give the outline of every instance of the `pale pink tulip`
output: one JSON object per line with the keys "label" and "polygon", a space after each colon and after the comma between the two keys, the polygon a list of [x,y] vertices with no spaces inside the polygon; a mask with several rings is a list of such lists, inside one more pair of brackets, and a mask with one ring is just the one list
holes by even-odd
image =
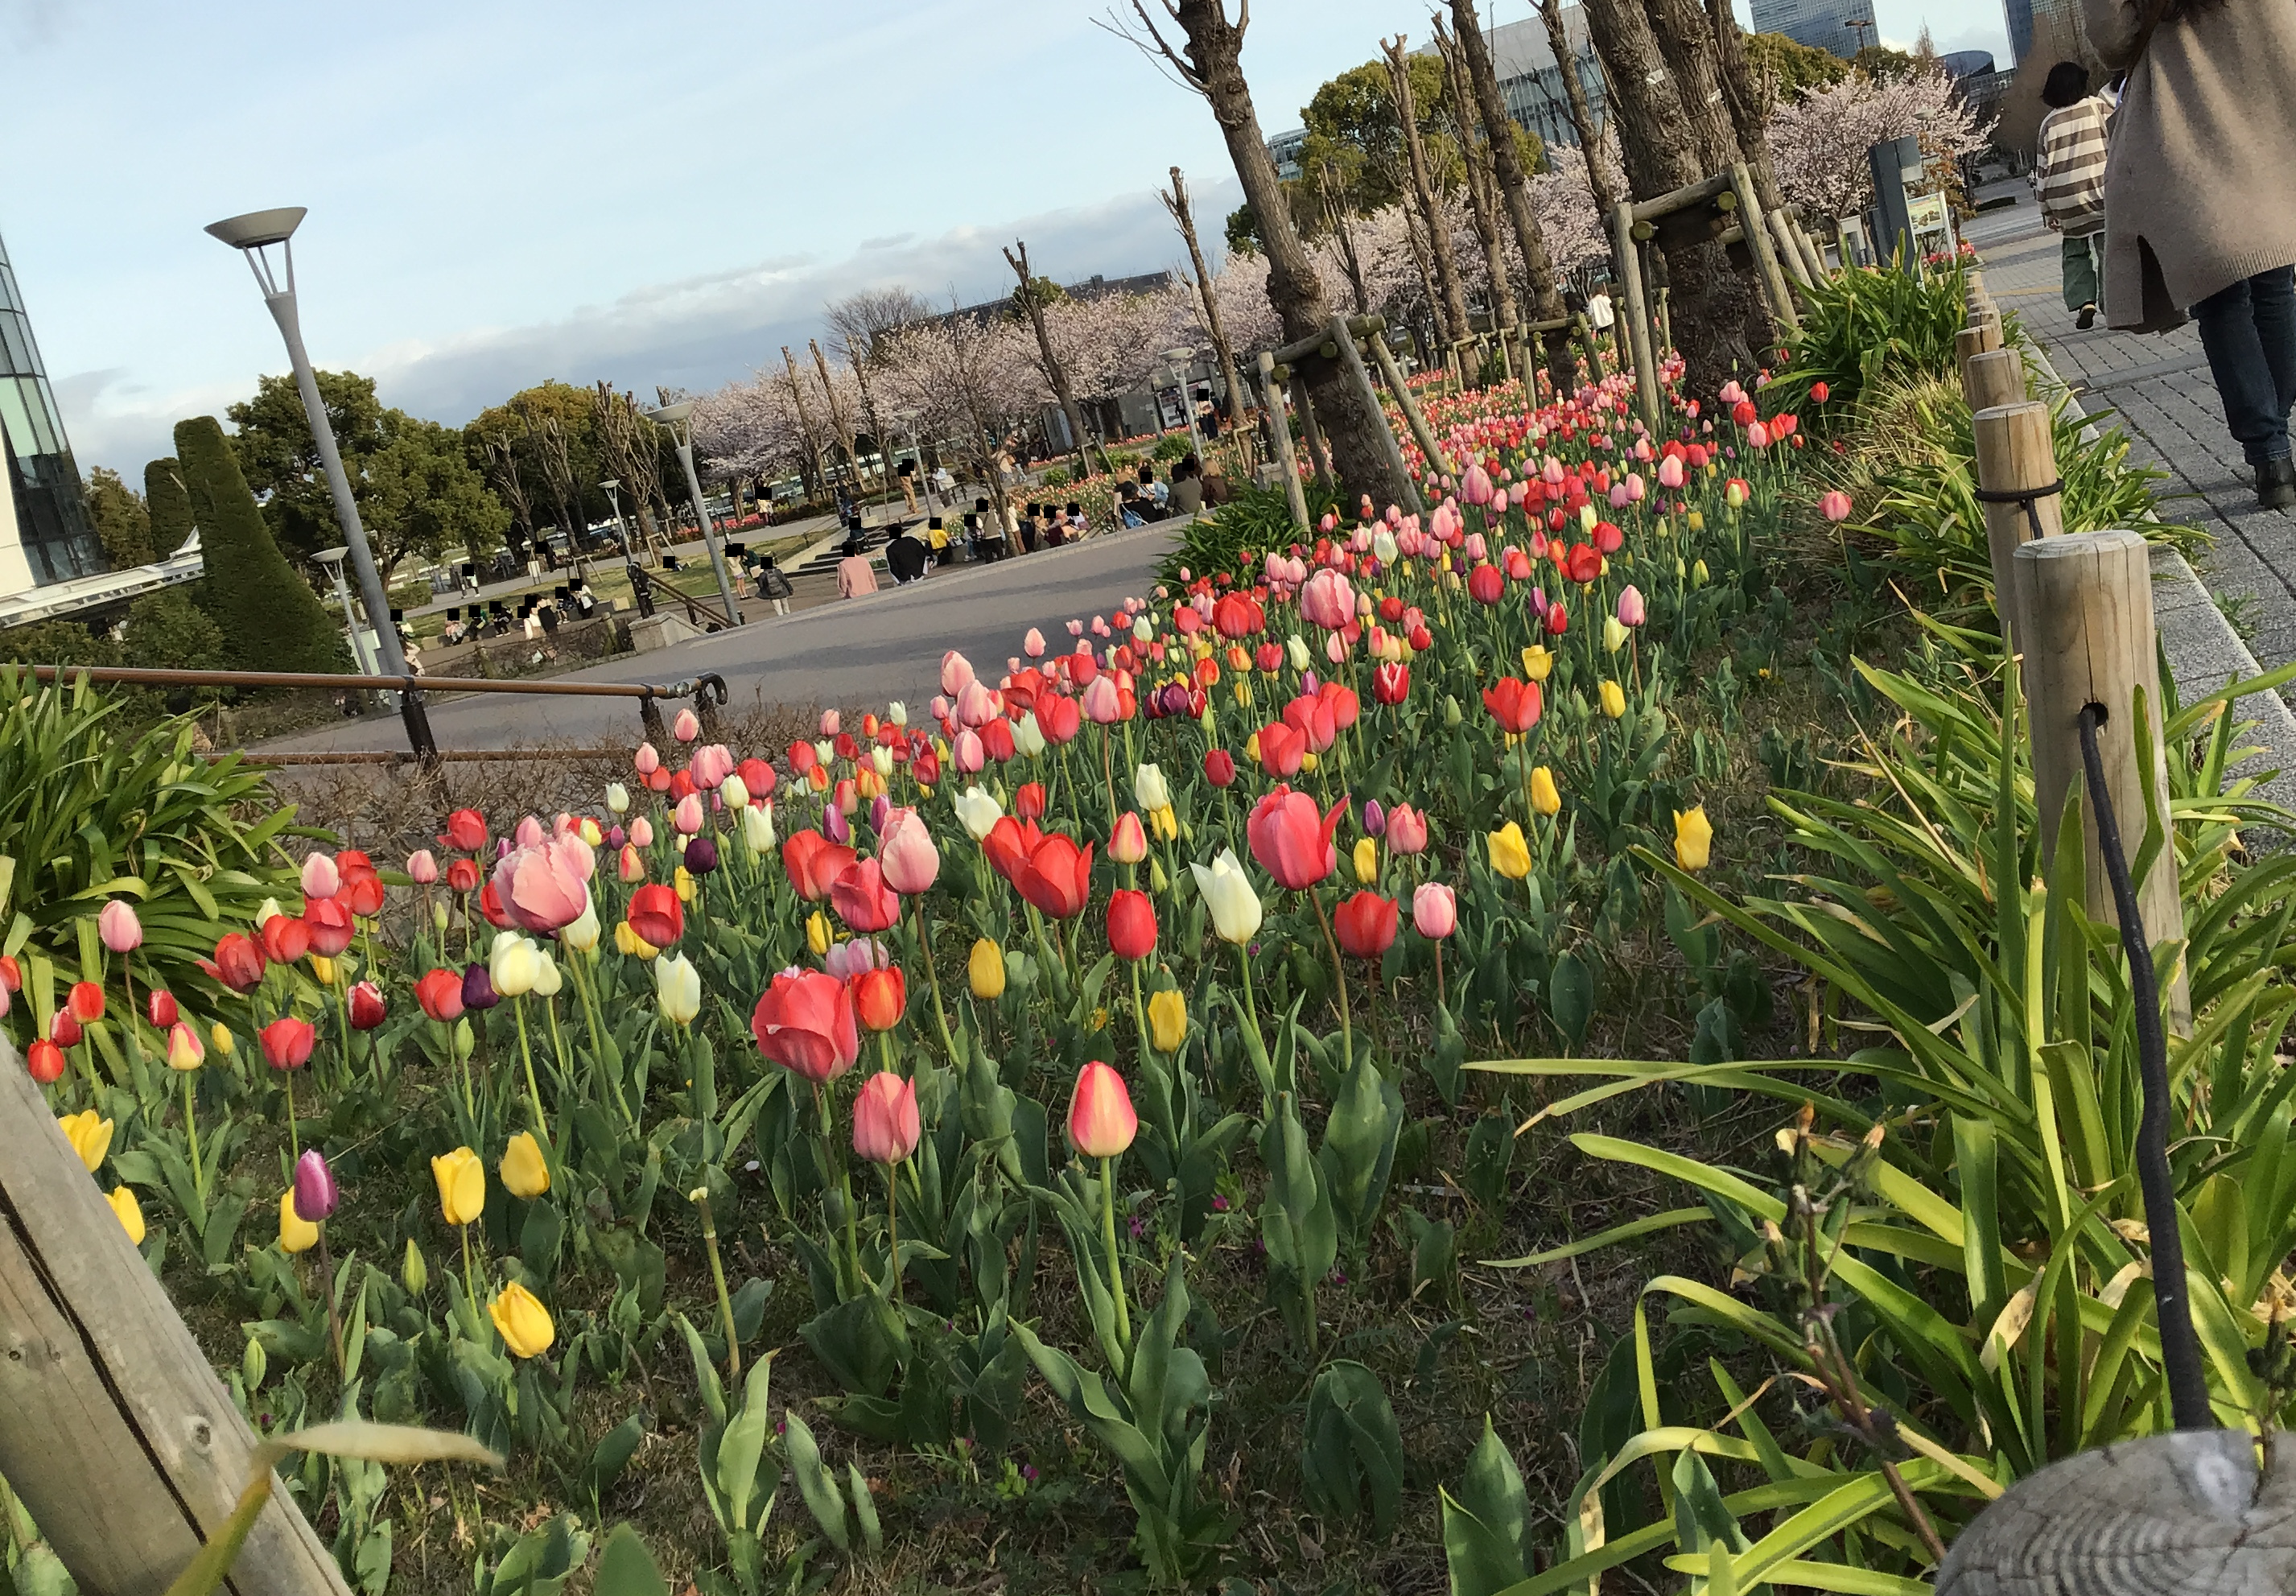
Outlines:
{"label": "pale pink tulip", "polygon": [[639,849],[651,848],[655,839],[654,828],[646,816],[639,816],[632,821],[628,830],[629,843]]}
{"label": "pale pink tulip", "polygon": [[881,828],[880,861],[886,882],[898,893],[911,895],[924,893],[935,884],[940,865],[939,856],[926,823],[913,808],[891,809]]}
{"label": "pale pink tulip", "polygon": [[691,708],[681,710],[674,720],[672,729],[673,736],[680,743],[693,743],[701,736],[701,726],[697,716]]}
{"label": "pale pink tulip", "polygon": [[554,843],[541,842],[516,848],[498,860],[493,874],[493,885],[504,912],[524,929],[540,934],[551,934],[578,919],[590,901],[582,875]]}
{"label": "pale pink tulip", "polygon": [[692,835],[700,832],[705,824],[706,815],[700,794],[693,793],[679,800],[675,809],[673,819],[676,828],[683,835]]}
{"label": "pale pink tulip", "polygon": [[1112,677],[1105,673],[1096,676],[1081,695],[1081,706],[1088,718],[1097,724],[1111,725],[1123,718],[1119,691]]}
{"label": "pale pink tulip", "polygon": [[1023,647],[1025,654],[1031,659],[1042,658],[1046,651],[1045,638],[1039,628],[1031,627],[1024,636]]}
{"label": "pale pink tulip", "polygon": [[1444,884],[1430,882],[1420,884],[1414,893],[1412,902],[1412,916],[1415,929],[1423,936],[1438,940],[1448,937],[1456,927],[1456,897],[1452,888]]}
{"label": "pale pink tulip", "polygon": [[434,855],[429,849],[418,851],[409,856],[406,868],[410,879],[417,885],[433,885],[439,878],[439,870]]}
{"label": "pale pink tulip", "polygon": [[940,664],[939,679],[943,694],[954,700],[961,695],[965,687],[974,680],[976,673],[969,660],[959,651],[950,650],[945,653]]}
{"label": "pale pink tulip", "polygon": [[967,775],[978,773],[985,763],[985,751],[979,733],[969,727],[960,730],[952,743],[952,759],[958,771]]}
{"label": "pale pink tulip", "polygon": [[1617,617],[1620,624],[1630,628],[1642,626],[1646,619],[1646,607],[1644,600],[1637,588],[1630,584],[1620,592],[1617,604]]}
{"label": "pale pink tulip", "polygon": [[[133,907],[124,900],[113,899],[106,902],[99,912],[98,924],[100,937],[105,948],[112,953],[124,955],[135,950],[143,942],[143,930]],[[313,854],[312,859],[322,859],[324,855]]]}
{"label": "pale pink tulip", "polygon": [[636,772],[642,776],[650,776],[660,768],[660,754],[650,741],[642,743],[636,751],[634,763]]}

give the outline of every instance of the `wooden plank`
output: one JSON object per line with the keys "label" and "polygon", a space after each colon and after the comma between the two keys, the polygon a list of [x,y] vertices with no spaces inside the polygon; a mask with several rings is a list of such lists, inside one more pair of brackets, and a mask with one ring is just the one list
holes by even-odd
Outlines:
{"label": "wooden plank", "polygon": [[1652,345],[1649,309],[1644,293],[1639,250],[1633,238],[1634,205],[1622,202],[1612,216],[1613,251],[1621,267],[1622,285],[1627,300],[1626,312],[1628,352],[1635,371],[1636,408],[1652,434],[1658,432],[1662,423],[1657,398],[1658,368]]}
{"label": "wooden plank", "polygon": [[1738,200],[1746,243],[1754,259],[1774,316],[1784,330],[1789,332],[1799,329],[1799,312],[1771,243],[1748,167],[1742,161],[1731,166],[1729,176]]}
{"label": "wooden plank", "polygon": [[1403,510],[1411,514],[1423,514],[1424,506],[1391,426],[1388,424],[1377,393],[1343,316],[1333,316],[1331,325],[1331,338],[1339,346],[1341,362],[1357,383],[1363,397],[1376,417],[1389,465],[1401,487],[1404,497]]}
{"label": "wooden plank", "polygon": [[1378,329],[1373,329],[1367,339],[1375,358],[1396,397],[1430,470],[1447,475],[1456,474],[1456,466],[1440,448],[1394,356]]}
{"label": "wooden plank", "polygon": [[1290,512],[1294,523],[1304,531],[1311,524],[1292,449],[1289,420],[1282,396],[1283,391],[1275,374],[1275,363],[1270,351],[1261,351],[1258,358],[1262,407],[1270,422],[1270,439],[1276,463],[1281,473]]}
{"label": "wooden plank", "polygon": [[1652,222],[1697,205],[1711,202],[1722,195],[1734,191],[1731,174],[1724,172],[1630,207],[1630,219],[1635,222]]}
{"label": "wooden plank", "polygon": [[[167,1588],[228,1518],[249,1477],[257,1439],[69,1142],[12,1043],[0,1037],[0,1468],[86,1596],[150,1596]],[[276,1489],[241,1552],[226,1588],[240,1596],[348,1596],[333,1559],[283,1488]]]}

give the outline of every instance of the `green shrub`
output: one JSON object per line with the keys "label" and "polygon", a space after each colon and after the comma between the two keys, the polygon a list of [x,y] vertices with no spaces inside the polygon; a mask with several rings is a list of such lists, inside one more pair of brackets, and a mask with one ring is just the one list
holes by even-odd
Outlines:
{"label": "green shrub", "polygon": [[[1244,487],[1226,505],[1191,523],[1177,547],[1162,562],[1159,575],[1168,582],[1183,580],[1178,572],[1185,568],[1196,577],[1224,571],[1242,578],[1266,552],[1285,547],[1307,536],[1292,522],[1285,492],[1280,488]],[[1336,494],[1319,479],[1304,484],[1311,524],[1337,505]]]}
{"label": "green shrub", "polygon": [[170,457],[148,462],[144,473],[144,494],[151,546],[159,558],[171,557],[193,533],[195,522],[180,460]]}
{"label": "green shrub", "polygon": [[[1792,364],[1775,376],[1759,401],[1765,412],[1799,410],[1807,403],[1813,384],[1823,381],[1829,388],[1826,411],[1852,409],[1887,383],[1924,377],[1952,377],[1957,373],[1955,337],[1967,325],[1966,276],[1957,265],[1919,279],[1890,269],[1850,267],[1813,289],[1799,330],[1789,341]],[[2013,315],[2004,315],[2004,339],[2013,343],[2023,339]]]}
{"label": "green shrub", "polygon": [[226,654],[224,635],[211,617],[180,588],[144,595],[130,604],[126,618],[121,650],[124,663],[149,669],[223,670]]}
{"label": "green shrub", "polygon": [[1158,462],[1168,463],[1177,461],[1192,452],[1193,448],[1189,434],[1184,432],[1166,435],[1160,440],[1152,451],[1151,458]]}
{"label": "green shrub", "polygon": [[234,667],[253,670],[324,671],[348,670],[350,658],[344,639],[308,585],[281,554],[216,418],[203,415],[179,423],[175,432],[184,481],[201,534],[205,564],[202,603],[221,630],[227,656]]}
{"label": "green shrub", "polygon": [[265,897],[291,893],[296,879],[276,842],[289,828],[294,810],[268,792],[266,776],[232,753],[210,761],[194,753],[195,723],[188,718],[165,720],[136,734],[124,728],[127,703],[82,682],[41,686],[13,666],[0,666],[0,947],[12,953],[43,955],[69,973],[81,967],[84,930],[108,900],[129,900],[143,923],[145,942],[135,956],[137,987],[160,983],[188,1006],[207,1007],[197,995],[217,991],[195,963],[213,950],[219,925],[246,925]]}
{"label": "green shrub", "polygon": [[35,622],[0,630],[0,662],[21,664],[117,666],[121,662],[118,646],[107,636],[100,636],[78,621],[57,620]]}
{"label": "green shrub", "polygon": [[1048,490],[1067,487],[1072,479],[1067,467],[1054,466],[1046,472],[1042,480],[1042,487]]}

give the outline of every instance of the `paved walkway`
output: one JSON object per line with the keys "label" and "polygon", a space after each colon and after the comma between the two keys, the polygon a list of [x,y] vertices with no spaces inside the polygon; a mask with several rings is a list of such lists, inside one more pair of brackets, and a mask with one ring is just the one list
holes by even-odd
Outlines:
{"label": "paved walkway", "polygon": [[2194,562],[2204,585],[2247,637],[2252,654],[2267,669],[2296,658],[2296,515],[2258,509],[2249,469],[2229,432],[2194,325],[2171,333],[2153,336],[2076,328],[2060,297],[2059,235],[2046,229],[2023,183],[2016,207],[1982,213],[1965,230],[1982,255],[1987,285],[2005,312],[2013,309],[2091,418],[2112,416],[2131,441],[2130,459],[2165,467],[2174,478],[2160,486],[2160,514],[2202,526],[2215,539]]}

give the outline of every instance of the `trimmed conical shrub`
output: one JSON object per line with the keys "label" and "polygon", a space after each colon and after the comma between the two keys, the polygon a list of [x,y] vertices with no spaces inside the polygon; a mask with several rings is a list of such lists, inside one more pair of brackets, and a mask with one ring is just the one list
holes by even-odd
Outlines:
{"label": "trimmed conical shrub", "polygon": [[280,552],[216,418],[203,415],[179,423],[175,430],[180,473],[201,539],[205,567],[201,603],[222,630],[226,653],[234,669],[323,671],[348,670],[350,657],[342,634],[316,596]]}
{"label": "trimmed conical shrub", "polygon": [[151,544],[158,559],[172,557],[194,531],[194,518],[180,462],[172,457],[149,462],[144,469],[144,494],[150,525]]}

